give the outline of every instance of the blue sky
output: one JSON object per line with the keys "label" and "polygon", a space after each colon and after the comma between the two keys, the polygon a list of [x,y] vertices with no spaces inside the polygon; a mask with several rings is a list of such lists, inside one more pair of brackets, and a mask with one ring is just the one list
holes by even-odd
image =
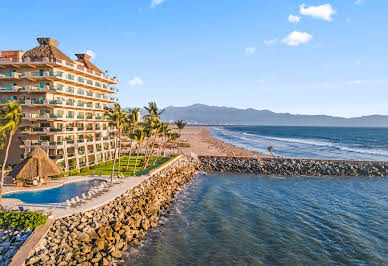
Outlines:
{"label": "blue sky", "polygon": [[143,106],[153,99],[164,107],[169,105],[182,106],[197,103],[244,108],[269,109],[273,111],[307,114],[326,114],[350,117],[371,114],[388,114],[388,15],[388,1],[364,0],[319,1],[315,0],[245,0],[241,1],[223,0],[189,0],[65,1],[30,0],[18,2],[17,9],[12,1],[5,1],[0,7],[3,24],[0,36],[1,50],[21,49],[26,50],[36,46],[36,37],[52,37],[61,42],[58,48],[74,58],[75,53],[90,51],[95,54],[94,63],[119,79],[120,99],[122,106]]}

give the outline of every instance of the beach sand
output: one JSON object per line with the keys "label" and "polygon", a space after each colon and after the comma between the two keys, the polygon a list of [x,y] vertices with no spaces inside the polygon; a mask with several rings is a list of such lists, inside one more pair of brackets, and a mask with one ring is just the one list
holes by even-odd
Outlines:
{"label": "beach sand", "polygon": [[186,126],[181,133],[181,142],[188,142],[191,146],[188,148],[181,148],[185,154],[190,154],[191,151],[198,155],[217,156],[224,156],[249,157],[256,156],[259,158],[270,157],[272,156],[262,154],[257,152],[248,150],[226,143],[211,136],[211,134],[207,127],[201,126]]}

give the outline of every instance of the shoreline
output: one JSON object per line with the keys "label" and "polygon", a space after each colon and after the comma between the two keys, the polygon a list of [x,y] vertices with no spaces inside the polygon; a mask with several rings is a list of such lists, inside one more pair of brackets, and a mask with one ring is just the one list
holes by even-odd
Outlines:
{"label": "shoreline", "polygon": [[242,148],[229,143],[227,143],[212,136],[210,131],[207,126],[187,126],[182,130],[181,137],[181,142],[186,142],[190,144],[190,147],[182,148],[182,149],[185,154],[189,154],[192,152],[200,156],[215,156],[238,157],[267,158],[274,158],[273,156]]}

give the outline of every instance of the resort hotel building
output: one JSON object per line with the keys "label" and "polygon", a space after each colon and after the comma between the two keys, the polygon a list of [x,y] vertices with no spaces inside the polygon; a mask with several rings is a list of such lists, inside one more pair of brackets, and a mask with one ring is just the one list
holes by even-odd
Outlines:
{"label": "resort hotel building", "polygon": [[[113,159],[115,142],[113,130],[109,128],[108,122],[104,117],[104,107],[117,102],[117,98],[110,96],[119,91],[111,84],[117,84],[117,80],[108,76],[89,61],[90,56],[86,54],[76,54],[77,60],[72,60],[57,48],[58,42],[50,38],[37,38],[40,45],[26,52],[20,51],[1,51],[0,66],[0,109],[9,101],[17,101],[22,105],[23,122],[12,141],[9,155],[8,164],[13,165],[22,161],[34,147],[39,146],[65,170],[77,169]],[[0,155],[0,162],[3,162],[5,150]]]}

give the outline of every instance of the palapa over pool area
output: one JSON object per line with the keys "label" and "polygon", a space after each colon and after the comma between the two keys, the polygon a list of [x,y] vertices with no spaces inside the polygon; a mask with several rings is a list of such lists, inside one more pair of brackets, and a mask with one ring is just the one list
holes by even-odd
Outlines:
{"label": "palapa over pool area", "polygon": [[60,174],[62,171],[58,165],[52,160],[48,156],[46,152],[39,147],[35,147],[33,151],[29,153],[28,157],[23,161],[19,164],[15,166],[9,175],[17,180],[21,180],[25,183],[34,183],[34,180],[41,182],[43,178]]}

